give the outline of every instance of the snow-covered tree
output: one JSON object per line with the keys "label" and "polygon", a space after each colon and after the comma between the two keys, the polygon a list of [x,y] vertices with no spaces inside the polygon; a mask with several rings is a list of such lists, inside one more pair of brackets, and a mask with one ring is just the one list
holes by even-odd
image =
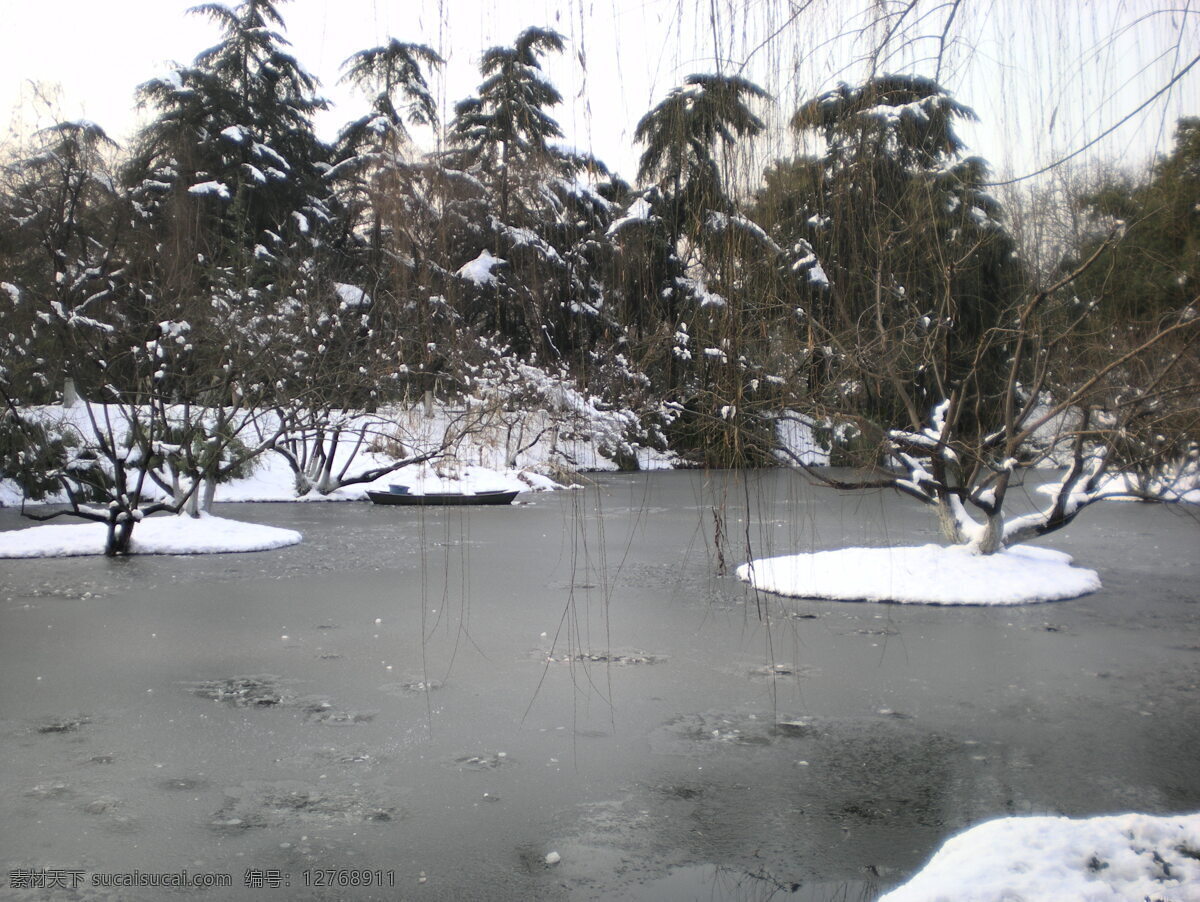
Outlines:
{"label": "snow-covered tree", "polygon": [[457,296],[464,319],[485,334],[497,334],[518,353],[550,359],[578,358],[603,333],[616,329],[614,316],[605,303],[602,263],[611,251],[605,233],[623,186],[600,161],[551,142],[563,133],[548,111],[563,99],[541,70],[545,55],[563,50],[563,36],[546,29],[529,27],[510,45],[485,50],[480,66],[483,80],[476,95],[457,104],[449,132],[450,149],[444,156],[438,184],[466,203],[466,215],[446,209],[448,269],[460,277],[448,294]]}
{"label": "snow-covered tree", "polygon": [[343,62],[343,81],[354,85],[370,97],[370,112],[347,124],[340,133],[335,152],[337,163],[329,175],[338,186],[345,210],[341,219],[351,231],[366,228],[371,265],[381,279],[386,248],[394,262],[412,254],[415,240],[409,233],[408,197],[414,192],[410,126],[438,126],[437,108],[425,72],[444,63],[437,53],[425,45],[405,43],[394,38],[384,45],[360,51]]}
{"label": "snow-covered tree", "polygon": [[477,96],[458,102],[448,137],[466,166],[475,166],[495,181],[499,200],[498,216],[503,223],[509,221],[513,179],[518,176],[522,168],[542,162],[550,153],[549,139],[563,137],[560,126],[545,110],[562,103],[561,93],[543,76],[540,59],[550,52],[560,52],[564,49],[563,37],[553,30],[531,27],[521,32],[511,46],[495,46],[484,52],[479,67],[484,80],[480,85]]}
{"label": "snow-covered tree", "polygon": [[6,376],[22,387],[19,394],[26,403],[56,399],[66,377],[76,378],[80,390],[94,389],[105,380],[104,373],[84,360],[90,334],[105,328],[123,279],[123,263],[115,247],[121,233],[120,199],[112,178],[108,157],[117,148],[100,127],[90,121],[61,122],[34,135],[34,145],[5,166],[0,226],[6,318],[10,329],[2,365]]}
{"label": "snow-covered tree", "polygon": [[195,7],[191,12],[213,20],[222,30],[222,40],[197,55],[193,63],[146,82],[139,90],[141,101],[157,114],[142,133],[130,175],[142,206],[149,212],[160,211],[166,198],[193,200],[175,214],[202,218],[208,226],[197,250],[208,258],[236,260],[239,265],[251,265],[292,237],[311,234],[329,215],[322,176],[327,166],[327,151],[313,131],[312,115],[328,105],[317,93],[317,82],[289,52],[278,7],[283,0],[246,0],[234,8],[212,3]]}
{"label": "snow-covered tree", "polygon": [[[769,171],[754,208],[777,242],[819,262],[820,274],[803,306],[807,341],[809,390],[842,408],[855,404],[865,417],[891,422],[903,417],[908,428],[917,428],[933,405],[969,373],[977,379],[986,363],[998,378],[1005,354],[999,345],[987,344],[988,360],[974,359],[984,334],[1020,289],[1023,273],[997,203],[984,189],[988,169],[980,158],[963,158],[964,147],[954,128],[955,121],[975,119],[974,113],[928,78],[894,75],[877,77],[857,87],[844,85],[803,103],[790,122],[797,131],[824,139],[825,153],[778,163]],[[984,411],[963,411],[968,419]]]}
{"label": "snow-covered tree", "polygon": [[[781,239],[798,235],[813,246],[829,281],[828,291],[817,293],[805,313],[819,352],[811,378],[814,409],[853,423],[883,470],[874,476],[844,480],[827,475],[818,477],[837,488],[892,487],[935,509],[946,538],[986,554],[1065,526],[1090,504],[1130,489],[1109,479],[1120,450],[1140,422],[1183,407],[1196,411],[1195,393],[1183,390],[1175,374],[1200,337],[1194,300],[1172,307],[1131,341],[1097,340],[1099,294],[1085,300],[1076,293],[1112,246],[1114,235],[1042,285],[1021,267],[999,206],[984,190],[985,168],[979,159],[957,159],[962,147],[949,125],[969,113],[929,81],[888,76],[856,89],[844,87],[803,105],[793,124],[823,133],[828,152],[776,169],[777,218],[772,224]],[[1066,470],[1042,510],[1017,518],[1006,512],[1027,471],[1043,463],[1061,463]],[[1168,460],[1144,445],[1149,460]]]}
{"label": "snow-covered tree", "polygon": [[[739,76],[696,73],[640,119],[634,136],[644,145],[638,175],[643,187],[608,231],[618,247],[619,295],[632,321],[645,364],[683,411],[674,424],[675,441],[702,454],[710,464],[737,465],[762,461],[768,453],[758,409],[766,400],[767,376],[773,374],[763,355],[770,345],[767,321],[778,315],[778,305],[762,289],[767,281],[795,278],[780,247],[735,204],[732,175],[744,143],[766,127],[750,103],[769,99],[763,89]],[[756,270],[765,273],[761,281],[746,278]]]}
{"label": "snow-covered tree", "polygon": [[656,186],[667,203],[669,230],[678,239],[688,238],[695,243],[707,229],[710,212],[728,213],[731,206],[728,172],[722,172],[722,153],[732,151],[739,142],[762,132],[766,124],[749,106],[749,101],[769,99],[766,91],[740,76],[712,74],[692,74],[638,121],[634,138],[645,146],[639,161],[639,183]]}

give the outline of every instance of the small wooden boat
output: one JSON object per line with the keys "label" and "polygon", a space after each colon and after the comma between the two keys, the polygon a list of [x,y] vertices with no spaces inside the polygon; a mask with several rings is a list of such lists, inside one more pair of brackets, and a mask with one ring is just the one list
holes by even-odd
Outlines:
{"label": "small wooden boat", "polygon": [[368,491],[368,496],[373,503],[387,505],[434,506],[483,505],[504,505],[511,504],[520,491],[510,490],[483,491],[471,494],[465,493],[437,493],[417,494],[410,491],[395,491],[395,486],[392,491],[385,492],[377,491]]}

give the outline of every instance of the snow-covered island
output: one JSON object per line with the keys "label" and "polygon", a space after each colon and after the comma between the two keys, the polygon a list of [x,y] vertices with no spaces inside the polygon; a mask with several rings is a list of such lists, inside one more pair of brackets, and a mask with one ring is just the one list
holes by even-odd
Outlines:
{"label": "snow-covered island", "polygon": [[1097,572],[1072,566],[1070,556],[1054,550],[1020,546],[992,555],[980,555],[963,546],[930,545],[915,547],[852,548],[761,559],[739,566],[736,575],[759,590],[788,596],[837,600],[942,605],[1013,605],[1073,598],[1101,588]]}
{"label": "snow-covered island", "polygon": [[[196,554],[264,551],[302,542],[302,535],[297,531],[202,514],[196,517],[165,514],[147,518],[140,523],[132,539],[131,554]],[[102,555],[105,549],[106,527],[101,523],[71,523],[42,525],[0,533],[0,558],[21,558]]]}

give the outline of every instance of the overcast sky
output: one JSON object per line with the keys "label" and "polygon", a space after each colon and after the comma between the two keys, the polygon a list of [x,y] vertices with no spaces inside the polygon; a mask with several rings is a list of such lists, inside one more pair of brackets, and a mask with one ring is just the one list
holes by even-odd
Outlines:
{"label": "overcast sky", "polygon": [[[431,44],[448,60],[436,89],[449,118],[454,102],[475,91],[479,55],[486,46],[509,42],[529,24],[555,28],[568,38],[568,53],[547,63],[550,77],[568,100],[554,114],[575,146],[590,151],[632,179],[638,157],[631,135],[639,117],[691,72],[739,69],[776,95],[775,120],[782,123],[800,98],[861,75],[861,55],[871,36],[850,34],[864,23],[843,3],[817,1],[793,21],[789,0],[578,0],[568,3],[539,0],[298,0],[280,5],[297,58],[321,81],[335,108],[319,125],[326,138],[363,111],[363,101],[337,85],[339,64],[352,53],[390,38]],[[1154,0],[968,0],[956,24],[963,41],[944,58],[941,79],[985,120],[965,133],[973,151],[990,159],[997,170],[1027,171],[1090,140],[1135,108],[1200,53],[1200,13],[1168,13],[1172,5]],[[205,19],[185,14],[195,0],[0,0],[6,8],[0,39],[0,127],[11,121],[20,130],[47,114],[33,100],[32,82],[51,87],[61,118],[89,118],[123,141],[136,128],[135,86],[216,42],[217,33]],[[1200,72],[1198,65],[1165,96],[1096,148],[1110,159],[1132,161],[1168,147],[1177,115],[1200,115]],[[880,68],[933,75],[934,41],[915,42]],[[782,130],[767,153],[790,153],[795,145]]]}

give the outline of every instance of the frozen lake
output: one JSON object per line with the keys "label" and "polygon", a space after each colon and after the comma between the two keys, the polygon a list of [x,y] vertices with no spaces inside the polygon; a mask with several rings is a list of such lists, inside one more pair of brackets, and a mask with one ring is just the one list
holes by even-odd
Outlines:
{"label": "frozen lake", "polygon": [[[784,471],[745,474],[686,472],[600,476],[588,490],[528,496],[515,508],[419,510],[354,504],[226,505],[218,514],[302,530],[305,543],[279,551],[232,556],[0,561],[0,899],[45,899],[46,891],[11,887],[13,875],[53,868],[77,889],[52,898],[147,900],[182,896],[209,899],[867,899],[907,878],[952,832],[992,816],[1017,813],[1175,813],[1200,809],[1200,531],[1193,511],[1133,504],[1104,504],[1044,543],[1099,571],[1104,589],[1075,601],[1007,608],[932,608],[759,598],[717,567],[714,510],[722,511],[722,551],[729,573],[748,556],[866,544],[934,542],[933,519],[892,494],[834,495]],[[229,889],[109,888],[98,884],[139,871],[143,880],[183,871],[203,879],[229,874]],[[0,529],[28,525],[4,509]]]}

